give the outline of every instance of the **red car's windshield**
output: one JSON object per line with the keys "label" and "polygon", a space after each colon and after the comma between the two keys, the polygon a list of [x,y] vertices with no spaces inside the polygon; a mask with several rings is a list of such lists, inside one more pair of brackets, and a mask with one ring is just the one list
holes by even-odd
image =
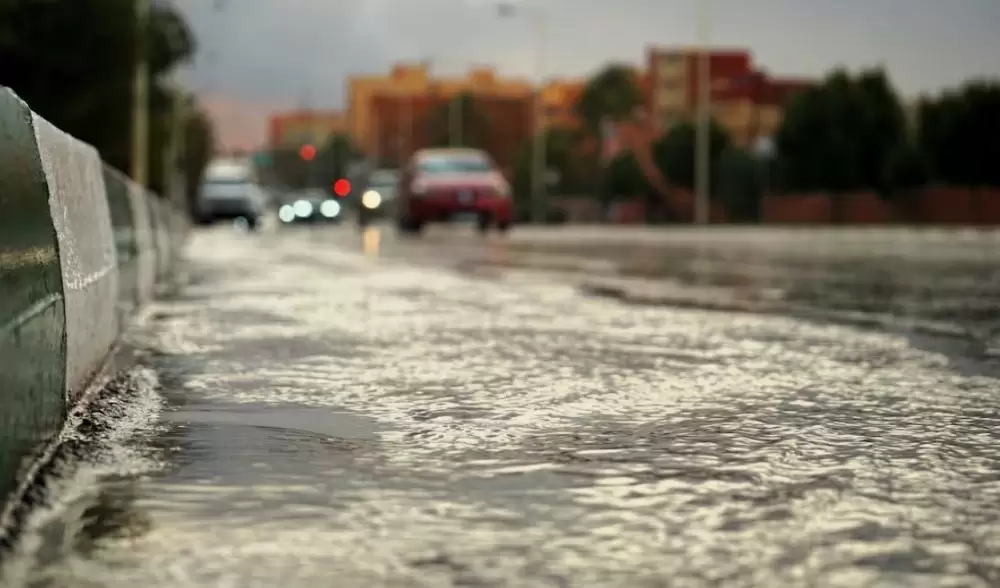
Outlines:
{"label": "red car's windshield", "polygon": [[471,156],[459,157],[450,156],[448,157],[436,157],[424,159],[419,162],[418,167],[420,172],[428,174],[441,174],[489,172],[492,168],[490,162],[484,158]]}

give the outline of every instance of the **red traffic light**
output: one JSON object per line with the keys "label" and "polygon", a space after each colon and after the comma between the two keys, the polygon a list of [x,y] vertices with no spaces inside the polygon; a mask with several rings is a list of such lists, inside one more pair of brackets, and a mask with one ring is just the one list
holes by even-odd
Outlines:
{"label": "red traffic light", "polygon": [[300,156],[303,160],[310,161],[314,159],[316,155],[317,151],[315,146],[306,144],[302,146],[299,151]]}
{"label": "red traffic light", "polygon": [[349,181],[345,179],[338,179],[334,184],[334,193],[339,197],[344,197],[349,194],[351,189],[351,185]]}

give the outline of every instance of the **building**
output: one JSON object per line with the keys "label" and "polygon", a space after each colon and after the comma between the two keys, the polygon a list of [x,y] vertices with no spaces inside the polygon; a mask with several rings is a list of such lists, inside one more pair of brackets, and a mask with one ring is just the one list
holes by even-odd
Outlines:
{"label": "building", "polygon": [[326,142],[332,134],[343,133],[348,130],[346,116],[340,111],[318,110],[301,110],[290,112],[273,114],[269,120],[269,145],[272,149],[295,148],[308,144],[319,146]]}
{"label": "building", "polygon": [[[432,88],[424,94],[408,96],[390,92],[374,94],[371,98],[372,127],[369,153],[383,165],[398,166],[414,151],[437,143],[447,131],[445,120],[453,95],[448,88]],[[486,94],[471,94],[473,107],[484,120],[485,136],[479,137],[481,147],[488,151],[506,172],[512,170],[519,152],[529,141],[532,135],[533,103],[531,95],[509,96]],[[474,133],[474,129],[465,129],[469,133]]]}
{"label": "building", "polygon": [[495,98],[505,100],[531,98],[533,91],[532,83],[524,80],[500,78],[490,67],[474,67],[464,77],[436,78],[432,76],[430,63],[397,64],[388,75],[376,76],[353,76],[348,81],[348,122],[349,131],[359,147],[367,153],[375,154],[386,148],[382,135],[389,124],[384,121],[378,122],[376,115],[376,102],[386,105],[394,98],[401,99],[408,98],[417,102],[430,102],[443,97],[447,100],[461,93],[467,93],[483,99]]}
{"label": "building", "polygon": [[[755,68],[749,50],[714,49],[708,52],[709,80],[709,96],[713,117],[723,126],[738,145],[747,146],[759,135],[771,136],[780,124],[782,114],[791,98],[811,85],[810,81],[777,79],[768,76]],[[691,120],[696,116],[700,93],[700,71],[702,53],[696,48],[667,49],[651,47],[646,55],[649,79],[649,110],[653,120],[667,128],[681,121]]]}
{"label": "building", "polygon": [[576,111],[576,106],[586,86],[586,80],[555,80],[548,83],[542,90],[544,121],[545,128],[574,129],[580,124]]}

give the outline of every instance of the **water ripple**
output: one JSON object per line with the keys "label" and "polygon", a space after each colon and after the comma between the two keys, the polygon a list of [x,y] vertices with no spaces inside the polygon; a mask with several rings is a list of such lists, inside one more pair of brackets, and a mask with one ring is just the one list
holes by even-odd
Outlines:
{"label": "water ripple", "polygon": [[[231,235],[206,233],[193,246],[205,277],[159,321],[154,332],[161,372],[177,383],[175,408],[164,416],[173,425],[161,441],[175,468],[143,483],[130,508],[148,513],[150,529],[127,540],[103,539],[97,553],[68,559],[45,572],[56,586],[309,586],[320,585],[371,586],[984,586],[1000,584],[1000,419],[995,378],[953,370],[951,357],[896,335],[804,323],[793,319],[652,308],[638,309],[579,297],[571,288],[544,282],[504,283],[364,258],[341,250],[311,251],[292,238],[253,248]],[[224,277],[211,277],[221,264],[231,268]]]}

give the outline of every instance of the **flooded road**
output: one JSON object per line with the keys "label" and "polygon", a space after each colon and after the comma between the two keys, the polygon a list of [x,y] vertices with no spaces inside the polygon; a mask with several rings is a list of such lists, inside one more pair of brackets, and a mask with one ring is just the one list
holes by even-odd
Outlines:
{"label": "flooded road", "polygon": [[257,237],[216,229],[196,234],[189,249],[191,283],[177,299],[160,305],[134,343],[148,350],[164,406],[132,449],[145,469],[89,481],[76,492],[92,502],[85,540],[65,541],[56,558],[20,553],[21,586],[71,587],[557,586],[988,586],[1000,584],[1000,423],[997,366],[967,354],[955,343],[758,315],[628,306],[583,296],[570,283],[519,273],[477,276],[454,271],[446,242],[408,246],[384,236],[374,257],[371,233],[363,238],[346,227],[320,239],[307,230]]}

